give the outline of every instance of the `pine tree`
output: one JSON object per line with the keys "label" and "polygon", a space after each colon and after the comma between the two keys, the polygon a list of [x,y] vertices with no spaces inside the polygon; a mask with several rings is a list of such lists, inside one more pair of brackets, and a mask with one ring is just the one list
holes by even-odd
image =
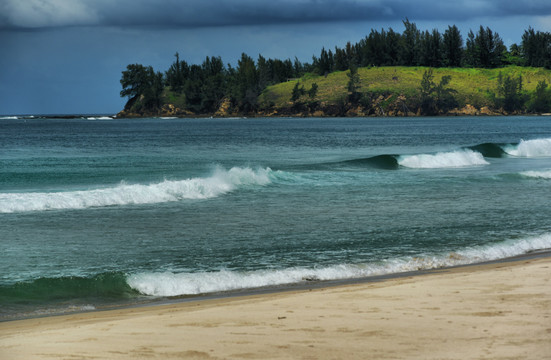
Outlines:
{"label": "pine tree", "polygon": [[454,25],[448,27],[443,36],[443,65],[449,67],[457,67],[461,66],[462,59],[463,45],[463,41],[459,29]]}

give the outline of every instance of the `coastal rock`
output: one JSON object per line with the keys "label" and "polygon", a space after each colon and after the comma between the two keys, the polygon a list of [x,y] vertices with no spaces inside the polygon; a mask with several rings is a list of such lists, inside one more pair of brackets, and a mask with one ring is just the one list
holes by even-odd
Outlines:
{"label": "coastal rock", "polygon": [[453,109],[448,112],[449,115],[454,115],[461,116],[459,115],[468,116],[475,116],[480,114],[479,110],[475,107],[469,104],[467,104],[462,108],[457,108]]}
{"label": "coastal rock", "polygon": [[215,117],[225,117],[234,115],[231,110],[231,100],[227,97],[222,100],[218,109],[214,114]]}

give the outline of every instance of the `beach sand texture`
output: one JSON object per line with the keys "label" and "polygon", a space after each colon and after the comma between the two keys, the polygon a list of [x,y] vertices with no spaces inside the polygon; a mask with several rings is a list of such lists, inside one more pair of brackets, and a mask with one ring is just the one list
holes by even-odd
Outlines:
{"label": "beach sand texture", "polygon": [[551,257],[510,262],[457,268],[419,276],[396,278],[378,282],[212,300],[77,314],[0,323],[0,359],[298,359],[551,359]]}

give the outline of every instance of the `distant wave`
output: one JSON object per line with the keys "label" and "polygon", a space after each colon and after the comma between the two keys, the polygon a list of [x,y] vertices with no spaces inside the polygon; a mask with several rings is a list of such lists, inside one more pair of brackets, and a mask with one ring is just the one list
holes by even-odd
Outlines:
{"label": "distant wave", "polygon": [[544,138],[546,139],[521,140],[519,144],[504,146],[504,151],[508,154],[513,156],[522,157],[547,157],[551,156],[551,138]]}
{"label": "distant wave", "polygon": [[20,119],[16,116],[0,116],[0,120],[15,120]]}
{"label": "distant wave", "polygon": [[390,170],[396,170],[401,167],[423,169],[451,168],[462,167],[485,165],[489,164],[480,152],[469,149],[461,149],[453,151],[430,154],[402,155],[396,155],[386,154],[369,157],[343,161],[338,163],[326,164],[323,165],[354,166]]}
{"label": "distant wave", "polygon": [[241,186],[254,185],[268,185],[276,175],[270,168],[262,169],[256,169],[235,167],[227,170],[218,167],[210,177],[173,181],[166,180],[162,182],[147,185],[122,183],[117,186],[108,188],[79,191],[58,192],[0,193],[0,213],[7,213],[64,209],[79,209],[119,205],[142,204],[147,204],[177,201],[187,199],[204,199],[213,198],[235,190]]}
{"label": "distant wave", "polygon": [[490,245],[466,248],[453,252],[437,255],[390,259],[376,263],[368,264],[344,264],[329,266],[313,269],[299,267],[276,270],[261,270],[245,272],[223,270],[215,272],[184,273],[162,272],[147,272],[129,275],[127,279],[128,285],[133,289],[144,295],[159,296],[170,296],[191,295],[288,284],[317,280],[321,281],[358,278],[412,271],[425,270],[490,261],[519,255],[538,250],[551,248],[551,234],[507,241]]}
{"label": "distant wave", "polygon": [[481,153],[468,149],[458,150],[450,152],[443,152],[434,154],[404,155],[398,157],[398,164],[405,167],[423,169],[448,168],[465,167],[472,166],[487,165],[489,164],[484,158]]}
{"label": "distant wave", "polygon": [[529,171],[521,172],[520,175],[526,177],[530,178],[545,179],[551,179],[551,170],[546,170],[548,171]]}
{"label": "distant wave", "polygon": [[367,167],[380,169],[395,170],[401,167],[423,169],[451,168],[487,165],[490,163],[484,158],[502,158],[507,156],[528,157],[547,157],[551,156],[551,138],[549,139],[522,140],[517,144],[483,143],[447,152],[441,152],[433,154],[402,154],[398,155],[386,154],[363,158],[342,161],[337,163],[330,163],[322,165],[341,165]]}
{"label": "distant wave", "polygon": [[85,119],[90,120],[113,120],[113,118],[108,116],[102,116],[100,117],[88,117]]}

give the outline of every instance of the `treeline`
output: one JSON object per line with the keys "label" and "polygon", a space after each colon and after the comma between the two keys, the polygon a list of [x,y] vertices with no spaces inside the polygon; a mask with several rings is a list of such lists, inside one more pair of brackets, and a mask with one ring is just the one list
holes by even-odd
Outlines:
{"label": "treeline", "polygon": [[461,67],[494,68],[509,65],[541,67],[551,68],[551,33],[536,31],[530,28],[523,33],[521,45],[513,44],[507,49],[498,33],[493,31],[489,28],[481,26],[476,33],[471,30],[464,41],[459,29],[454,25],[447,28],[443,34],[436,29],[429,31],[420,31],[415,24],[407,20],[403,22],[405,29],[402,34],[396,32],[392,29],[379,31],[371,30],[370,34],[355,44],[347,43],[344,48],[335,47],[334,51],[322,49],[319,57],[313,57],[313,69],[317,74],[322,75],[335,71],[346,71],[352,66],[360,67],[381,66],[421,66],[437,68],[442,67]]}
{"label": "treeline", "polygon": [[302,64],[297,58],[293,63],[291,60],[267,59],[260,55],[257,61],[243,53],[237,63],[237,67],[233,67],[229,64],[225,65],[220,57],[207,57],[201,65],[187,63],[179,58],[179,54],[175,53],[176,60],[165,73],[155,72],[152,68],[137,64],[128,65],[121,78],[122,91],[121,96],[128,96],[130,99],[126,107],[138,112],[156,110],[162,105],[162,97],[167,96],[171,98],[184,98],[185,108],[193,113],[202,114],[212,113],[216,111],[222,99],[229,99],[233,107],[244,113],[257,111],[257,99],[262,90],[268,86],[302,76],[312,68],[307,64]]}
{"label": "treeline", "polygon": [[189,64],[176,54],[174,63],[163,73],[155,71],[152,67],[135,64],[128,65],[121,78],[121,97],[130,97],[125,109],[131,109],[136,112],[157,112],[166,100],[178,100],[185,109],[196,114],[207,114],[215,112],[223,100],[229,101],[232,107],[243,114],[258,111],[257,97],[267,86],[301,77],[307,73],[326,75],[335,71],[345,71],[359,67],[388,66],[464,67],[493,68],[510,65],[544,67],[551,68],[551,33],[536,31],[530,28],[523,33],[521,45],[513,44],[508,50],[497,32],[481,25],[477,32],[469,31],[465,40],[456,26],[450,26],[441,34],[437,29],[422,31],[412,22],[404,20],[404,32],[399,33],[390,28],[386,30],[371,30],[370,34],[355,44],[347,43],[344,48],[335,47],[334,51],[323,48],[318,56],[313,56],[311,63],[302,63],[296,58],[292,60],[267,59],[260,55],[256,61],[246,54],[242,54],[235,67],[229,64],[225,65],[220,57],[206,57],[202,64]]}

